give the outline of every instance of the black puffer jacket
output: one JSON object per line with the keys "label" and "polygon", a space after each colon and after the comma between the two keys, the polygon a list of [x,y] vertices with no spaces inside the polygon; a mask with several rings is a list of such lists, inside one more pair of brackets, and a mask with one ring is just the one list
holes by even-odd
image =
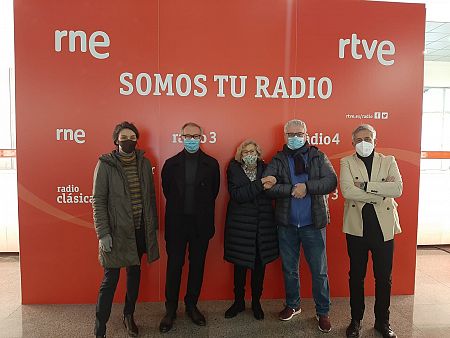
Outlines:
{"label": "black puffer jacket", "polygon": [[[313,223],[316,228],[324,228],[330,221],[330,216],[328,204],[328,194],[334,191],[337,186],[337,176],[331,163],[323,152],[321,152],[316,146],[309,146],[307,171],[309,179],[306,183],[307,191],[311,196],[312,202],[312,215]],[[275,176],[277,180],[277,184],[267,191],[267,195],[276,199],[275,218],[277,225],[285,226],[289,225],[289,214],[291,198],[291,193],[293,186],[291,182],[289,164],[287,156],[283,151],[279,151],[268,165],[264,172],[264,176]]]}
{"label": "black puffer jacket", "polygon": [[251,182],[245,173],[239,162],[232,160],[229,165],[227,172],[228,186],[230,197],[228,205],[225,229],[224,259],[232,263],[249,268],[254,269],[256,253],[256,243],[258,243],[258,248],[262,263],[266,264],[274,260],[278,257],[278,248],[277,229],[274,223],[274,219],[272,203],[271,199],[266,196],[261,180],[265,165],[262,161],[258,161],[257,172],[257,179]]}

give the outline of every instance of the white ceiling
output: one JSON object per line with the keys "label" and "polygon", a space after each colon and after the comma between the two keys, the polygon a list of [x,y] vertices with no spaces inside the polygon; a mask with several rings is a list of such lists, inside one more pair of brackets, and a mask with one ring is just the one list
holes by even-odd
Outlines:
{"label": "white ceiling", "polygon": [[426,21],[446,22],[450,22],[450,0],[368,0],[371,1],[394,2],[409,3],[420,3],[425,4],[426,10]]}
{"label": "white ceiling", "polygon": [[450,62],[450,0],[368,0],[371,1],[398,2],[409,3],[420,3],[425,4],[426,12],[425,46],[424,51],[424,57],[425,61],[437,61]]}
{"label": "white ceiling", "polygon": [[444,22],[426,21],[425,38],[425,61],[439,61],[450,62],[450,22]]}

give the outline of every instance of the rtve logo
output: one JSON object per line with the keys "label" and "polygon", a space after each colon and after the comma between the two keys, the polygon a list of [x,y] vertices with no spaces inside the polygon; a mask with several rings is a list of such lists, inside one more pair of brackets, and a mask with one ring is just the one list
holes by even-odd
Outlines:
{"label": "rtve logo", "polygon": [[[68,48],[69,52],[76,52],[78,48],[83,53],[87,52],[87,46],[89,46],[89,51],[92,56],[98,59],[104,59],[109,57],[109,52],[104,52],[102,53],[97,50],[99,48],[105,48],[110,46],[110,39],[106,32],[100,31],[96,31],[91,34],[88,41],[86,32],[79,30],[76,31],[72,30],[69,31],[65,30],[55,30],[55,52],[61,52],[63,48]],[[78,46],[76,45],[78,40]]]}
{"label": "rtve logo", "polygon": [[[388,66],[393,65],[395,61],[394,59],[388,60],[384,56],[395,56],[395,46],[393,42],[388,40],[384,40],[379,42],[375,39],[369,45],[369,41],[365,39],[360,40],[355,32],[351,35],[351,39],[347,38],[348,39],[339,38],[339,58],[344,60],[346,47],[348,45],[353,59],[358,60],[364,59],[365,56],[370,61],[376,52],[377,59],[380,64],[384,66]],[[362,43],[362,49],[358,48]]]}

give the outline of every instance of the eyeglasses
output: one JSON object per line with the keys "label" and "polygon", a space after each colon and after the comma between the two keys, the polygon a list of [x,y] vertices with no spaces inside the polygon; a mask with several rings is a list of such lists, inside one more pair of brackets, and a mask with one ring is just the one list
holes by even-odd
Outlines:
{"label": "eyeglasses", "polygon": [[244,150],[242,151],[242,155],[255,154],[256,154],[256,150],[254,149],[250,150]]}
{"label": "eyeglasses", "polygon": [[192,139],[199,140],[201,139],[202,135],[198,134],[190,135],[192,134],[183,134],[182,136],[183,138],[188,140]]}
{"label": "eyeglasses", "polygon": [[303,137],[307,134],[300,132],[298,133],[287,133],[285,134],[289,137]]}
{"label": "eyeglasses", "polygon": [[364,139],[362,138],[358,138],[354,140],[355,144],[359,143],[363,141],[371,143],[373,143],[373,139],[370,137],[365,137]]}

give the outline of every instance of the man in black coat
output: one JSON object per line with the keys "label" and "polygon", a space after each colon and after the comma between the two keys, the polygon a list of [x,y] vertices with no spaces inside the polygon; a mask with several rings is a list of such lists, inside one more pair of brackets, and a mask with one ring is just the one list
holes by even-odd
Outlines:
{"label": "man in black coat", "polygon": [[312,287],[313,295],[316,305],[316,314],[320,331],[328,333],[331,329],[331,323],[329,318],[330,296],[327,269],[326,244],[326,225],[330,222],[328,203],[328,194],[335,190],[337,185],[337,176],[330,162],[324,153],[307,142],[306,124],[300,120],[291,120],[286,123],[284,129],[286,143],[281,151],[276,154],[268,165],[263,175],[276,177],[277,183],[267,191],[268,195],[276,199],[275,220],[278,230],[279,248],[284,275],[286,298],[286,306],[279,314],[279,319],[286,321],[301,312],[300,304],[299,261],[300,249],[302,245],[312,276]]}
{"label": "man in black coat", "polygon": [[166,251],[168,256],[166,278],[166,313],[160,324],[160,332],[167,332],[172,328],[178,304],[182,269],[185,260],[186,246],[189,246],[189,270],[187,292],[184,300],[187,314],[195,324],[202,326],[206,325],[206,320],[202,313],[198,310],[197,305],[203,279],[205,261],[209,240],[213,237],[215,229],[214,224],[215,200],[219,191],[220,175],[218,162],[213,158],[202,151],[199,146],[202,136],[202,128],[198,125],[189,121],[180,129],[184,145],[184,149],[179,153],[166,161],[162,170],[162,181],[163,191],[166,199],[165,228]]}

